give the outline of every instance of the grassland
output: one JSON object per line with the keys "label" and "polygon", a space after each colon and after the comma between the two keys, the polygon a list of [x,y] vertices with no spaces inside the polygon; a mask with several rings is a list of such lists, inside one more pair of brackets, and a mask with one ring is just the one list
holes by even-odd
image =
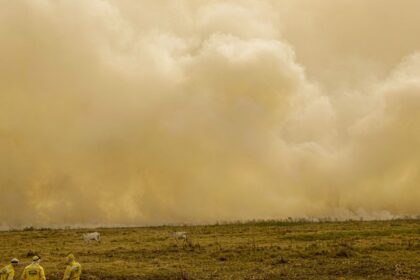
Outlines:
{"label": "grassland", "polygon": [[[420,220],[395,220],[376,222],[327,222],[321,223],[301,222],[256,222],[202,226],[193,226],[96,229],[102,236],[102,242],[98,244],[93,243],[87,244],[79,238],[81,234],[92,230],[71,229],[53,230],[48,229],[40,230],[33,229],[0,232],[0,262],[5,265],[11,257],[18,257],[24,263],[30,263],[30,256],[36,253],[41,254],[48,279],[61,279],[64,268],[64,256],[70,252],[74,253],[84,268],[83,279],[143,279],[147,280],[180,279],[347,279],[420,279]],[[169,234],[174,231],[188,231],[191,241],[187,244],[177,243]],[[22,270],[23,265],[17,269],[18,276]]]}

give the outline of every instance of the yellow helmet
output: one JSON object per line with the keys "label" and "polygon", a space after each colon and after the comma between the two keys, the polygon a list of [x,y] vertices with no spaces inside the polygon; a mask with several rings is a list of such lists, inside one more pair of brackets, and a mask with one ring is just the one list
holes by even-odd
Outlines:
{"label": "yellow helmet", "polygon": [[70,253],[71,254],[67,255],[66,259],[67,257],[68,259],[74,261],[72,260],[76,260],[75,259],[74,255]]}
{"label": "yellow helmet", "polygon": [[34,256],[33,256],[32,260],[34,261],[38,261],[42,258],[36,255]]}

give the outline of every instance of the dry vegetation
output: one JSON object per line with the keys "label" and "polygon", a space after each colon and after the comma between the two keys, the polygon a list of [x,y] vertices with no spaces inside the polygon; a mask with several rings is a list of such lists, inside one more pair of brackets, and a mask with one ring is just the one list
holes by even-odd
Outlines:
{"label": "dry vegetation", "polygon": [[[63,260],[67,253],[73,252],[84,267],[83,279],[143,279],[147,280],[174,279],[420,279],[420,220],[395,220],[380,222],[333,222],[313,223],[302,221],[256,222],[206,226],[128,228],[96,229],[102,233],[102,244],[86,244],[80,239],[80,235],[89,230],[37,230],[29,228],[23,231],[9,231],[0,233],[0,259],[3,265],[12,257],[19,257],[23,263],[29,263],[31,254],[38,253],[44,258],[43,264],[48,279],[61,279],[64,268]],[[178,230],[187,231],[191,238],[188,244],[178,243],[170,237],[170,233]],[[18,270],[18,276],[22,269],[22,265]]]}

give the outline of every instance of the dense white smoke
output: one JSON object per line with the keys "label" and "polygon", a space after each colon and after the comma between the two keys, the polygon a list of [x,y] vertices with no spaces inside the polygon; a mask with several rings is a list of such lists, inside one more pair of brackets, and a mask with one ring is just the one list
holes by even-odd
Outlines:
{"label": "dense white smoke", "polygon": [[66,1],[18,0],[1,2],[0,17],[0,219],[3,226],[79,224],[152,224],[186,222],[197,223],[221,220],[258,219],[310,216],[388,218],[398,215],[420,215],[420,72],[419,1],[335,1],[283,0],[279,1],[119,0]]}

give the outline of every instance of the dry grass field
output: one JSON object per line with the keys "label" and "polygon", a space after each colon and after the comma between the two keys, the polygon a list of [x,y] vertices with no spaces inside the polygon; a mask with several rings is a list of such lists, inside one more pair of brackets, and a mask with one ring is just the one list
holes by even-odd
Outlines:
{"label": "dry grass field", "polygon": [[[17,272],[19,276],[23,265],[30,262],[30,256],[37,252],[42,258],[48,280],[61,279],[64,268],[64,256],[70,252],[74,253],[84,268],[83,279],[142,279],[146,280],[181,279],[420,279],[420,220],[394,220],[377,222],[362,222],[358,221],[313,223],[302,221],[255,222],[202,226],[170,226],[135,228],[118,228],[94,229],[102,234],[102,242],[98,244],[92,242],[88,244],[81,240],[81,234],[93,230],[70,229],[64,230],[36,229],[28,228],[22,231],[10,231],[0,232],[0,260],[2,265],[7,263],[11,257],[18,257],[22,263]],[[190,238],[189,243],[177,242],[169,236],[172,231],[188,231]]]}

